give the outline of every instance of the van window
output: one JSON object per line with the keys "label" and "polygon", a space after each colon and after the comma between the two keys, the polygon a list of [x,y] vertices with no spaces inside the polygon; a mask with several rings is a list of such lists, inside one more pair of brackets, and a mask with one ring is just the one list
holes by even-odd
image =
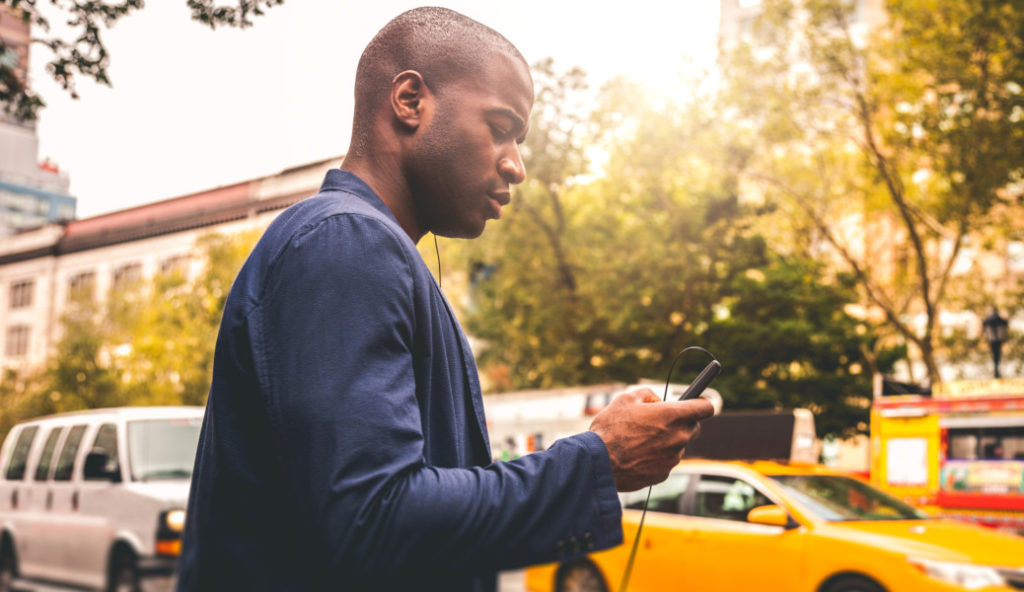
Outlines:
{"label": "van window", "polygon": [[36,467],[35,476],[35,481],[44,481],[48,479],[51,466],[58,439],[59,439],[62,430],[61,426],[51,429],[44,444],[43,449]]}
{"label": "van window", "polygon": [[130,421],[127,426],[127,436],[130,467],[133,480],[144,481],[155,479],[182,479],[191,477],[197,448],[202,417],[159,420]]}
{"label": "van window", "polygon": [[38,426],[34,425],[23,428],[15,443],[13,452],[5,475],[7,480],[21,480],[24,478],[28,455],[35,436],[38,431]]}
{"label": "van window", "polygon": [[91,451],[100,451],[105,452],[108,456],[108,461],[105,470],[109,473],[120,473],[120,469],[118,452],[117,429],[115,424],[111,423],[107,423],[100,426],[97,432]]}
{"label": "van window", "polygon": [[70,481],[73,471],[75,458],[86,429],[87,425],[76,425],[70,429],[62,447],[54,473],[53,481]]}

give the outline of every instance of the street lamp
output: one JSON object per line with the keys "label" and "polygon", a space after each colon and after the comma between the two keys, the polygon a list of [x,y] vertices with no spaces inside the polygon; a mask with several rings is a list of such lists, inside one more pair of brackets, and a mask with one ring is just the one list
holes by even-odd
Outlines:
{"label": "street lamp", "polygon": [[1000,379],[999,366],[1002,344],[1007,340],[1008,330],[1008,321],[1000,316],[997,309],[994,307],[992,313],[982,321],[983,334],[991,349],[994,366],[994,377]]}

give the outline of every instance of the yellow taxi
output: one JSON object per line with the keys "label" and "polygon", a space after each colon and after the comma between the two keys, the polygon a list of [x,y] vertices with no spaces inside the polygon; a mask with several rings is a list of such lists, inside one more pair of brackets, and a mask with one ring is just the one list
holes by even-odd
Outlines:
{"label": "yellow taxi", "polygon": [[526,588],[532,592],[664,592],[668,591],[901,592],[972,590],[991,591],[1024,590],[1024,541],[1022,537],[956,521],[935,519],[853,477],[816,465],[756,461],[750,462],[683,460],[666,481],[653,487],[635,558],[625,588],[623,579],[648,490],[623,494],[624,545],[563,563],[533,567],[526,571]]}

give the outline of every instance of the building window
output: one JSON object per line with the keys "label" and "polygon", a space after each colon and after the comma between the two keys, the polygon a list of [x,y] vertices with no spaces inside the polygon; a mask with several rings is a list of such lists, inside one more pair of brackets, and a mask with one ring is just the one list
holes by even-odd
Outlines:
{"label": "building window", "polygon": [[71,220],[75,219],[75,207],[72,203],[72,205],[59,205],[56,210],[56,221]]}
{"label": "building window", "polygon": [[20,63],[19,53],[15,47],[8,46],[0,49],[0,65],[12,70],[16,69]]}
{"label": "building window", "polygon": [[1024,242],[1014,241],[1007,244],[1007,271],[1015,274],[1024,273]]}
{"label": "building window", "polygon": [[751,16],[744,16],[737,19],[737,25],[739,38],[743,40],[748,40],[754,38],[755,26],[758,17],[756,14]]}
{"label": "building window", "polygon": [[138,282],[141,278],[142,272],[142,265],[139,263],[130,263],[119,266],[115,269],[113,275],[113,286],[118,287]]}
{"label": "building window", "polygon": [[34,284],[34,280],[23,280],[25,281],[12,282],[10,290],[10,308],[14,309],[28,307],[32,305],[33,298]]}
{"label": "building window", "polygon": [[69,298],[72,300],[89,300],[93,299],[96,280],[96,273],[91,271],[76,274],[71,277],[69,281]]}
{"label": "building window", "polygon": [[29,349],[30,326],[26,325],[15,325],[8,328],[6,337],[5,352],[5,357],[20,357],[26,355]]}
{"label": "building window", "polygon": [[165,274],[170,274],[174,273],[186,275],[188,267],[188,255],[176,255],[163,260],[160,265],[160,273]]}

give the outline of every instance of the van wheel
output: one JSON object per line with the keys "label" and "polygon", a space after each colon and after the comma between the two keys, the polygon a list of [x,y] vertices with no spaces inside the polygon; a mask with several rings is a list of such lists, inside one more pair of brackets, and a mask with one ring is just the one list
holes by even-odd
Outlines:
{"label": "van wheel", "polygon": [[0,546],[0,592],[11,592],[13,589],[13,583],[16,576],[16,562],[13,550],[10,540],[5,536]]}
{"label": "van wheel", "polygon": [[843,576],[831,581],[822,588],[821,592],[886,592],[883,588],[871,579],[859,576]]}
{"label": "van wheel", "polygon": [[134,554],[129,551],[122,550],[117,553],[112,563],[109,582],[107,588],[108,592],[141,592],[140,582]]}
{"label": "van wheel", "polygon": [[558,569],[555,579],[555,592],[607,592],[607,587],[601,574],[591,562],[584,560],[580,560],[569,563],[563,563]]}

